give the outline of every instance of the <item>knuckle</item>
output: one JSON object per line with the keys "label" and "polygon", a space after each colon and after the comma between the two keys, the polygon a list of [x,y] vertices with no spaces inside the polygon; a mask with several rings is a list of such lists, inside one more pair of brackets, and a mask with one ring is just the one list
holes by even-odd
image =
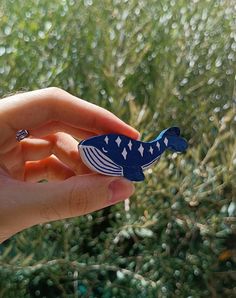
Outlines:
{"label": "knuckle", "polygon": [[65,91],[57,87],[48,87],[50,88],[46,88],[45,105],[47,105],[47,110],[52,120],[56,120],[58,117],[57,118],[58,107],[57,109],[59,99],[61,98]]}
{"label": "knuckle", "polygon": [[50,93],[54,95],[55,94],[61,93],[62,91],[62,89],[58,87],[54,86],[52,86],[45,89]]}
{"label": "knuckle", "polygon": [[89,212],[89,203],[90,199],[92,196],[92,191],[87,187],[83,187],[82,190],[80,186],[79,188],[78,185],[75,180],[69,192],[68,199],[69,212],[71,217],[74,216],[76,216],[86,214]]}
{"label": "knuckle", "polygon": [[42,222],[47,222],[53,220],[58,220],[62,219],[62,217],[60,213],[58,211],[54,206],[51,206],[46,204],[42,206],[40,210],[40,217],[42,220]]}
{"label": "knuckle", "polygon": [[93,129],[97,127],[99,127],[99,123],[97,122],[99,122],[97,116],[95,115],[94,117],[90,119],[90,128]]}

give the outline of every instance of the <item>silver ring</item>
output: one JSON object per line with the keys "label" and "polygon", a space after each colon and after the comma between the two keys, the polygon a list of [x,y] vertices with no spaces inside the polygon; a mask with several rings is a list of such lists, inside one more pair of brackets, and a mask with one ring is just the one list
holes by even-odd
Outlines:
{"label": "silver ring", "polygon": [[29,135],[29,131],[25,129],[23,129],[16,132],[16,140],[19,142],[25,138],[27,138]]}

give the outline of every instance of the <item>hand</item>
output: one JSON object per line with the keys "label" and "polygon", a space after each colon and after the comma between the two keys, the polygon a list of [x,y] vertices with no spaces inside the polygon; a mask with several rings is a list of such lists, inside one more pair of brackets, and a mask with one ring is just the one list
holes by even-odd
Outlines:
{"label": "hand", "polygon": [[[113,204],[130,196],[134,190],[133,184],[124,178],[104,176],[92,173],[82,162],[77,149],[78,142],[71,136],[81,139],[99,134],[112,133],[120,133],[136,139],[140,136],[138,132],[120,120],[111,113],[104,109],[80,99],[58,88],[50,88],[19,94],[0,100],[0,229],[0,243],[21,230],[37,224],[86,214]],[[16,141],[16,132],[21,129],[27,129],[30,133],[30,137],[19,142]],[[48,183],[34,183],[46,178]]]}

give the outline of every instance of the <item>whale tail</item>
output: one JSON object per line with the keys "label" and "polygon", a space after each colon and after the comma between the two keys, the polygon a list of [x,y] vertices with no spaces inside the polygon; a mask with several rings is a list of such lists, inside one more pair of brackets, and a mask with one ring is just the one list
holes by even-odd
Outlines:
{"label": "whale tail", "polygon": [[168,137],[168,149],[173,150],[171,151],[181,152],[185,151],[187,149],[188,145],[187,141],[184,139],[180,137],[173,136],[169,136],[171,137]]}
{"label": "whale tail", "polygon": [[180,136],[180,129],[177,127],[170,127],[160,133],[156,140],[158,140],[167,138],[168,142],[167,148],[170,149],[170,150],[178,152],[182,152],[186,150],[188,146],[188,144],[186,140]]}

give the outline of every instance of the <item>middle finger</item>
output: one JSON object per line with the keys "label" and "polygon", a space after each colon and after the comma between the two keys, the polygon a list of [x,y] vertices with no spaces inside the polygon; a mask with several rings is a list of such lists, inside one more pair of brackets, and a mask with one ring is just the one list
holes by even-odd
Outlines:
{"label": "middle finger", "polygon": [[60,132],[43,138],[35,139],[31,138],[21,141],[21,148],[23,157],[25,162],[28,161],[34,161],[38,160],[43,159],[52,155],[53,154],[62,162],[72,170],[78,175],[91,173],[91,171],[86,167],[82,161],[78,151],[78,142],[74,138],[69,135],[65,133]]}

